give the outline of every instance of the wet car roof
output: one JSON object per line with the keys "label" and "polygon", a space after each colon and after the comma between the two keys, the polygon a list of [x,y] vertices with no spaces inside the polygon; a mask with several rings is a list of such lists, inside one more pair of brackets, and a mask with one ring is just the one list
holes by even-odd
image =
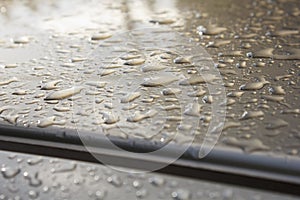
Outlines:
{"label": "wet car roof", "polygon": [[[168,9],[161,8],[155,4],[152,9],[140,3],[104,3],[100,4],[88,3],[85,8],[95,7],[87,13],[83,7],[70,8],[64,1],[43,4],[13,1],[2,5],[1,23],[6,26],[1,33],[1,123],[21,127],[36,127],[43,128],[54,126],[60,129],[76,127],[80,130],[96,131],[127,138],[143,138],[166,142],[171,141],[178,129],[184,134],[176,143],[185,143],[188,137],[188,133],[194,124],[180,124],[179,114],[184,118],[200,118],[200,125],[193,133],[196,137],[196,143],[201,144],[211,120],[211,102],[214,96],[210,92],[205,81],[201,82],[201,75],[192,75],[200,67],[181,62],[172,62],[180,55],[160,49],[134,49],[135,45],[130,43],[125,31],[128,27],[124,20],[131,25],[129,30],[137,29],[149,40],[143,42],[154,44],[156,31],[144,31],[144,27],[158,29],[168,27],[191,38],[192,42],[180,41],[184,45],[201,45],[215,61],[214,65],[221,74],[227,98],[226,121],[218,145],[224,145],[238,147],[248,152],[259,151],[298,155],[299,135],[299,105],[298,101],[299,53],[298,45],[299,37],[297,8],[291,8],[293,1],[275,3],[255,2],[245,4],[249,9],[245,10],[234,4],[215,2],[209,4],[204,2],[185,4],[168,1]],[[189,106],[193,106],[184,95],[194,100],[196,96],[199,105],[194,105],[192,113],[187,114]],[[148,86],[142,83],[149,77],[155,79]],[[171,38],[168,45],[176,47],[176,38]],[[195,78],[189,82],[189,87],[182,86],[185,79]],[[134,6],[141,6],[145,13],[136,10]],[[109,12],[113,13],[118,17],[110,18]],[[234,15],[241,15],[242,10],[244,15],[233,19]],[[188,90],[180,96],[175,94]],[[202,3],[208,6],[201,9]],[[144,48],[145,44],[139,44]]]}
{"label": "wet car roof", "polygon": [[[129,1],[100,2],[96,1],[86,2],[79,0],[71,4],[67,1],[50,1],[46,2],[26,1],[4,1],[0,3],[0,22],[3,26],[0,33],[0,128],[4,130],[19,129],[39,132],[39,139],[54,137],[56,142],[75,135],[90,145],[97,136],[107,136],[127,141],[130,146],[140,141],[151,144],[189,146],[199,149],[206,145],[209,151],[215,147],[233,150],[247,156],[265,156],[269,158],[281,156],[283,164],[287,160],[298,160],[300,138],[299,111],[299,71],[300,67],[299,32],[299,19],[300,11],[296,0],[264,1],[243,1],[239,3],[235,1],[153,1],[149,2]],[[194,157],[201,158],[203,152],[199,151]],[[5,130],[1,135],[10,135]],[[31,135],[25,131],[24,137]],[[18,137],[22,136],[22,132],[18,132]]]}

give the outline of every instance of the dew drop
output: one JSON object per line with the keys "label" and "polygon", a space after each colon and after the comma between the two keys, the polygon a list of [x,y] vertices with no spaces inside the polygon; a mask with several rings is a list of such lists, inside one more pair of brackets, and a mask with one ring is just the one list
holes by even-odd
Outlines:
{"label": "dew drop", "polygon": [[190,64],[191,62],[189,57],[178,57],[174,59],[174,63],[177,64]]}
{"label": "dew drop", "polygon": [[117,123],[120,119],[118,118],[120,117],[110,112],[102,112],[103,117],[104,119],[104,123],[108,124],[112,124]]}
{"label": "dew drop", "polygon": [[200,117],[201,105],[200,106],[197,100],[195,101],[189,105],[188,106],[184,112],[185,115],[194,116],[198,117],[199,115]]}
{"label": "dew drop", "polygon": [[134,92],[132,93],[131,93],[121,98],[121,103],[128,103],[133,101],[141,96],[141,93],[139,92]]}
{"label": "dew drop", "polygon": [[167,66],[161,65],[146,65],[144,66],[140,69],[144,72],[159,71],[160,71],[167,68]]}
{"label": "dew drop", "polygon": [[164,185],[165,183],[165,179],[161,177],[157,176],[153,176],[155,177],[151,177],[149,180],[149,181],[153,186],[160,187]]}
{"label": "dew drop", "polygon": [[278,119],[275,119],[267,123],[266,129],[268,129],[272,130],[277,129],[283,127],[285,127],[289,125],[289,123],[282,119],[276,118]]}
{"label": "dew drop", "polygon": [[228,145],[238,147],[242,149],[247,153],[251,153],[255,151],[262,151],[269,150],[269,147],[265,145],[264,145],[262,141],[258,139],[253,139],[243,140],[232,137],[228,137],[224,139],[223,142]]}
{"label": "dew drop", "polygon": [[183,189],[179,189],[176,191],[172,192],[172,198],[175,200],[189,200],[191,199],[191,195],[190,191]]}
{"label": "dew drop", "polygon": [[241,86],[240,85],[240,90],[257,90],[262,89],[265,85],[269,83],[270,82],[265,81],[263,82],[259,82],[247,83]]}
{"label": "dew drop", "polygon": [[273,86],[269,88],[269,92],[274,95],[285,95],[286,94],[285,90],[281,87],[283,86]]}
{"label": "dew drop", "polygon": [[91,40],[103,40],[111,37],[112,35],[108,33],[98,33],[100,34],[96,34],[91,37]]}
{"label": "dew drop", "polygon": [[228,29],[224,27],[218,27],[215,25],[210,25],[206,27],[202,26],[198,26],[197,29],[197,31],[199,35],[216,35],[226,31]]}
{"label": "dew drop", "polygon": [[149,111],[145,113],[141,113],[140,111],[136,111],[133,115],[127,118],[127,121],[130,122],[138,122],[143,120],[144,119],[150,118],[156,115],[158,112],[154,110],[149,110]]}
{"label": "dew drop", "polygon": [[65,90],[56,91],[52,93],[47,96],[46,96],[45,100],[59,100],[67,98],[79,93],[80,93],[83,88],[81,87],[71,87],[73,88],[63,89]]}
{"label": "dew drop", "polygon": [[18,175],[21,171],[19,168],[7,167],[2,167],[1,170],[1,172],[4,178],[9,179],[13,178]]}
{"label": "dew drop", "polygon": [[57,121],[56,122],[56,117],[54,116],[50,116],[52,117],[48,117],[38,121],[38,122],[37,126],[41,128],[45,128],[52,125],[63,125],[67,122],[65,120]]}
{"label": "dew drop", "polygon": [[262,111],[245,111],[242,115],[240,119],[242,120],[253,119],[259,118],[264,116],[264,112]]}
{"label": "dew drop", "polygon": [[32,199],[37,199],[39,197],[39,193],[36,191],[32,190],[31,189],[28,193],[29,198]]}
{"label": "dew drop", "polygon": [[145,79],[143,83],[140,85],[147,87],[152,87],[165,86],[173,82],[178,80],[178,78],[168,75],[170,76],[164,75],[166,76],[159,76]]}
{"label": "dew drop", "polygon": [[141,58],[137,58],[135,59],[129,60],[124,63],[124,65],[128,65],[132,66],[139,65],[143,64],[145,61],[145,59]]}
{"label": "dew drop", "polygon": [[136,192],[136,197],[141,199],[145,198],[148,194],[148,191],[145,189],[141,189]]}
{"label": "dew drop", "polygon": [[63,81],[61,80],[55,80],[48,82],[44,84],[41,88],[41,90],[50,90],[58,88],[58,86],[55,86],[59,83]]}
{"label": "dew drop", "polygon": [[181,89],[177,88],[165,88],[164,90],[163,88],[162,94],[167,96],[168,95],[174,95],[182,92]]}
{"label": "dew drop", "polygon": [[2,81],[0,81],[0,86],[7,85],[13,82],[17,82],[19,80],[15,77]]}
{"label": "dew drop", "polygon": [[116,187],[121,187],[123,184],[123,182],[120,177],[116,175],[113,175],[107,178],[107,182],[115,186]]}
{"label": "dew drop", "polygon": [[25,36],[20,36],[22,37],[16,38],[14,39],[14,43],[17,44],[26,44],[30,42],[30,41],[29,37]]}

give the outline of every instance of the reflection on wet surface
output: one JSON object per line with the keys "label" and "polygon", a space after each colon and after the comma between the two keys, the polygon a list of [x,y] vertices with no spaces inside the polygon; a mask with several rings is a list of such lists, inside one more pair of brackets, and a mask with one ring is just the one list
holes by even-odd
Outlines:
{"label": "reflection on wet surface", "polygon": [[[218,84],[219,79],[209,74],[200,77],[197,66],[189,56],[185,57],[172,52],[172,48],[187,48],[197,46],[203,47],[216,63],[211,67],[203,60],[201,70],[219,69],[227,96],[226,101],[217,105],[227,106],[226,120],[225,124],[215,125],[214,130],[224,129],[217,145],[237,147],[249,153],[257,151],[269,151],[297,156],[300,143],[299,109],[299,80],[300,66],[299,19],[300,11],[296,0],[262,1],[241,2],[229,1],[127,1],[102,2],[94,1],[83,3],[79,0],[71,4],[67,1],[48,1],[42,3],[38,1],[2,1],[0,5],[0,22],[4,27],[0,33],[0,123],[14,126],[47,128],[53,126],[60,128],[69,128],[97,132],[102,129],[105,134],[126,138],[142,138],[166,143],[172,141],[177,132],[181,133],[174,142],[184,144],[195,136],[195,144],[201,144],[213,117],[211,106],[220,94],[209,91],[208,86]],[[169,28],[185,37],[187,42],[180,44],[172,37],[164,41],[168,46],[168,51],[154,48],[142,52],[131,43],[139,36],[140,32],[132,33],[130,42],[121,37],[124,31],[145,28]],[[164,31],[145,32],[148,38],[140,40],[139,46],[153,43]],[[199,122],[188,124],[196,118]],[[200,52],[191,52],[192,57]]]}
{"label": "reflection on wet surface", "polygon": [[102,200],[125,199],[145,199],[151,200],[155,199],[170,200],[188,200],[211,199],[219,200],[230,199],[244,199],[249,200],[253,199],[276,200],[292,200],[297,198],[291,196],[238,187],[234,187],[230,185],[218,184],[210,182],[193,180],[172,176],[163,175],[155,173],[144,174],[126,173],[119,172],[112,170],[105,166],[53,158],[10,153],[1,151],[0,155],[2,166],[1,165],[0,181],[1,185],[0,192],[0,199],[85,199]]}

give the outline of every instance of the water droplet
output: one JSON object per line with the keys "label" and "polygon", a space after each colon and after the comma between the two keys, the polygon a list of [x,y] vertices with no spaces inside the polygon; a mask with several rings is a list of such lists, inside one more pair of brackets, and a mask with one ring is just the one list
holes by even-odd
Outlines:
{"label": "water droplet", "polygon": [[13,178],[18,175],[21,171],[19,168],[11,167],[2,167],[1,170],[1,172],[4,178],[8,179]]}
{"label": "water droplet", "polygon": [[96,195],[96,200],[104,200],[107,195],[107,190],[98,190],[97,192],[96,190],[95,197]]}
{"label": "water droplet", "polygon": [[247,67],[246,62],[247,61],[243,61],[241,62],[236,64],[236,67],[239,68],[246,68]]}
{"label": "water droplet", "polygon": [[139,92],[134,92],[132,93],[131,93],[121,98],[121,103],[128,103],[133,101],[141,96],[141,93]]}
{"label": "water droplet", "polygon": [[191,195],[190,191],[183,189],[179,189],[176,191],[172,192],[172,198],[176,200],[189,200],[191,199]]}
{"label": "water droplet", "polygon": [[177,88],[165,88],[164,90],[163,88],[162,94],[165,95],[174,95],[182,92],[181,89]]}
{"label": "water droplet", "polygon": [[257,58],[273,58],[274,55],[273,54],[274,48],[268,48],[260,50],[259,50],[255,52],[254,52],[252,57]]}
{"label": "water droplet", "polygon": [[206,91],[201,88],[201,89],[191,92],[190,91],[187,95],[191,97],[200,97],[204,95],[205,93],[206,95]]}
{"label": "water droplet", "polygon": [[300,114],[300,109],[285,109],[287,110],[282,110],[281,113],[284,114]]}
{"label": "water droplet", "polygon": [[164,110],[168,111],[177,109],[181,109],[182,108],[178,105],[172,104],[167,106],[166,107],[165,105]]}
{"label": "water droplet", "polygon": [[39,193],[36,191],[30,190],[28,193],[29,198],[32,199],[37,199],[39,197]]}
{"label": "water droplet", "polygon": [[71,62],[74,62],[72,63],[77,62],[81,62],[87,60],[87,58],[81,57],[74,57],[71,59]]}
{"label": "water droplet", "polygon": [[230,121],[228,122],[227,122],[224,124],[223,131],[227,130],[227,129],[239,127],[241,126],[241,123],[240,122],[236,122]]}
{"label": "water droplet", "polygon": [[65,120],[57,121],[56,122],[56,117],[54,116],[50,116],[52,117],[48,117],[38,121],[38,122],[37,126],[41,128],[45,128],[52,125],[63,125],[67,122]]}
{"label": "water droplet", "polygon": [[240,97],[246,92],[236,91],[232,91],[234,92],[230,92],[226,95],[229,97]]}
{"label": "water droplet", "polygon": [[127,121],[130,122],[138,122],[148,118],[150,118],[156,115],[158,112],[154,110],[149,110],[149,111],[145,113],[141,113],[140,111],[136,111],[133,115],[127,118]]}
{"label": "water droplet", "polygon": [[167,66],[161,65],[159,64],[155,65],[149,64],[151,65],[146,65],[141,68],[142,71],[144,72],[159,71],[160,71],[167,68]]}
{"label": "water droplet", "polygon": [[32,165],[36,165],[42,162],[43,160],[43,158],[39,157],[34,157],[27,160],[27,162],[28,164],[34,166]]}
{"label": "water droplet", "polygon": [[255,118],[259,118],[264,116],[264,112],[262,111],[245,111],[242,115],[240,119],[243,120],[251,119]]}
{"label": "water droplet", "polygon": [[[232,51],[228,51],[221,53],[218,54],[219,57],[239,57],[243,56],[243,52],[242,51],[234,50]],[[225,63],[233,63],[234,61],[233,59],[229,58],[225,60],[221,60]]]}
{"label": "water droplet", "polygon": [[41,90],[50,90],[58,88],[58,86],[55,86],[59,83],[63,81],[61,80],[55,80],[48,82],[44,84],[41,88]]}
{"label": "water droplet", "polygon": [[207,47],[216,48],[220,48],[218,47],[224,46],[231,43],[231,40],[221,40],[217,41],[210,42],[205,46]]}
{"label": "water droplet", "polygon": [[207,95],[203,97],[202,100],[205,104],[206,103],[211,104],[213,101],[213,96],[211,95]]}
{"label": "water droplet", "polygon": [[5,115],[0,115],[0,119],[1,118],[11,124],[16,124],[17,120],[19,117],[19,115],[11,113],[9,113]]}
{"label": "water droplet", "polygon": [[196,117],[200,116],[201,107],[203,106],[199,105],[198,101],[196,99],[192,104],[188,105],[188,106],[184,112],[185,115],[194,116],[198,116]]}
{"label": "water droplet", "polygon": [[91,40],[101,40],[106,39],[111,37],[112,35],[108,33],[98,33],[100,34],[96,34],[91,37]]}
{"label": "water droplet", "polygon": [[80,93],[83,88],[81,87],[71,87],[73,88],[63,89],[65,90],[56,91],[52,93],[47,96],[46,96],[45,100],[59,100],[67,98],[79,93]]}
{"label": "water droplet", "polygon": [[223,200],[232,200],[233,198],[233,194],[234,194],[232,189],[225,189],[222,193]]}
{"label": "water droplet", "polygon": [[52,108],[56,111],[61,112],[65,112],[70,111],[70,107],[54,106],[56,107]]}
{"label": "water droplet", "polygon": [[163,25],[171,24],[175,22],[175,20],[173,19],[165,18],[167,19],[161,18],[163,19],[157,19],[153,20],[155,19],[148,21],[151,23],[153,23]]}
{"label": "water droplet", "polygon": [[141,199],[145,198],[148,194],[148,191],[145,189],[140,189],[142,190],[138,190],[136,193],[136,197]]}
{"label": "water droplet", "polygon": [[27,91],[26,90],[22,90],[20,89],[12,93],[14,95],[26,95],[27,93]]}
{"label": "water droplet", "polygon": [[109,177],[108,176],[107,180],[109,183],[117,187],[121,187],[123,184],[123,182],[120,177],[116,175],[113,175]]}
{"label": "water droplet", "polygon": [[240,85],[240,90],[257,90],[262,89],[265,85],[269,83],[268,81],[264,81],[262,82],[257,82],[247,83],[241,86]]}
{"label": "water droplet", "polygon": [[[191,77],[180,82],[179,84],[185,86],[200,84],[208,83],[212,83],[216,80],[219,79],[214,75],[210,74],[206,74],[202,76],[196,75],[191,76]],[[203,77],[204,76],[206,77]]]}
{"label": "water droplet", "polygon": [[297,30],[280,30],[276,31],[272,33],[269,34],[272,36],[286,36],[295,35],[299,34],[299,31]]}
{"label": "water droplet", "polygon": [[64,63],[60,65],[63,67],[70,68],[74,68],[76,65],[73,63]]}
{"label": "water droplet", "polygon": [[266,128],[266,129],[270,129],[272,130],[277,129],[283,127],[285,127],[289,125],[290,124],[282,119],[280,119],[276,118],[278,119],[273,119],[273,120],[268,122]]}
{"label": "water droplet", "polygon": [[262,95],[261,98],[267,100],[267,101],[280,102],[284,101],[284,97],[282,96],[276,96],[266,95]]}
{"label": "water droplet", "polygon": [[13,82],[17,82],[19,80],[15,77],[2,81],[0,81],[0,86],[7,85]]}
{"label": "water droplet", "polygon": [[147,87],[152,87],[165,86],[173,82],[178,80],[178,78],[170,75],[166,75],[164,76],[158,76],[145,79],[144,78],[144,82],[140,85]]}
{"label": "water droplet", "polygon": [[224,27],[218,27],[215,25],[210,25],[206,27],[202,26],[198,26],[197,29],[197,31],[199,35],[216,35],[226,31],[228,29]]}
{"label": "water droplet", "polygon": [[110,112],[102,112],[103,118],[104,118],[104,122],[107,124],[113,124],[119,121],[120,119],[118,118],[120,117]]}
{"label": "water droplet", "polygon": [[3,67],[8,69],[13,68],[17,68],[19,66],[16,64],[7,64]]}
{"label": "water droplet", "polygon": [[283,86],[273,86],[269,88],[269,92],[274,95],[285,95],[286,94],[285,90],[281,87]]}
{"label": "water droplet", "polygon": [[274,80],[277,81],[284,79],[288,79],[293,76],[289,74],[286,75],[283,75],[275,76]]}
{"label": "water droplet", "polygon": [[102,69],[98,75],[102,76],[106,76],[112,74],[116,72],[116,70],[112,69]]}
{"label": "water droplet", "polygon": [[190,59],[192,58],[186,57],[178,57],[174,59],[174,63],[177,64],[190,64],[191,63]]}
{"label": "water droplet", "polygon": [[154,98],[145,98],[141,100],[141,102],[146,103],[150,103],[154,102]]}
{"label": "water droplet", "polygon": [[155,177],[151,177],[149,180],[149,182],[153,185],[157,187],[162,187],[165,183],[166,182],[164,178],[159,176],[153,176]]}
{"label": "water droplet", "polygon": [[232,137],[228,137],[223,140],[223,141],[225,144],[238,147],[242,149],[247,153],[250,153],[256,151],[269,150],[269,147],[265,145],[264,145],[262,141],[258,139],[253,139],[243,140]]}
{"label": "water droplet", "polygon": [[25,36],[21,36],[23,37],[16,38],[14,39],[14,43],[17,44],[26,44],[30,42],[30,41],[29,37]]}
{"label": "water droplet", "polygon": [[134,180],[132,184],[134,188],[138,188],[138,189],[143,187],[143,185],[140,181],[136,180],[135,181]]}
{"label": "water droplet", "polygon": [[145,61],[145,59],[141,58],[137,58],[135,59],[129,60],[124,63],[124,65],[128,65],[132,66],[139,65],[143,64]]}
{"label": "water droplet", "polygon": [[77,167],[77,164],[72,162],[69,163],[65,162],[67,163],[63,163],[58,166],[59,167],[53,168],[52,167],[51,172],[54,173],[61,173],[70,172],[74,171]]}
{"label": "water droplet", "polygon": [[132,103],[133,104],[128,104],[123,107],[122,110],[131,110],[136,108],[137,106],[138,108],[138,104]]}
{"label": "water droplet", "polygon": [[122,60],[128,60],[140,58],[143,56],[139,54],[127,54],[120,57]]}
{"label": "water droplet", "polygon": [[36,173],[32,176],[29,175],[28,172],[24,172],[24,178],[28,180],[30,186],[34,187],[38,187],[42,185],[42,179],[41,181],[38,177],[38,173]]}
{"label": "water droplet", "polygon": [[256,67],[265,67],[266,65],[266,63],[264,62],[256,62],[258,63],[254,63],[253,66]]}

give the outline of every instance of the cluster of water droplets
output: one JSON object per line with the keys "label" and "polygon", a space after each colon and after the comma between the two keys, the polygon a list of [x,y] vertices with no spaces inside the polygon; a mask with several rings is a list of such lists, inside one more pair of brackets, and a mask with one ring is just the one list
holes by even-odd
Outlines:
{"label": "cluster of water droplets", "polygon": [[[115,35],[117,30],[123,30],[122,24],[106,24],[101,22],[103,26],[100,30],[96,28],[87,28],[82,31],[59,32],[51,29],[47,35],[39,34],[19,34],[9,35],[1,34],[0,42],[1,52],[5,57],[1,57],[0,70],[1,77],[0,84],[0,124],[45,128],[52,127],[74,129],[75,125],[80,129],[96,132],[101,128],[107,134],[124,138],[135,137],[166,142],[171,141],[176,131],[184,132],[176,143],[185,143],[190,129],[195,129],[196,143],[201,144],[204,136],[212,119],[210,105],[214,100],[214,95],[208,91],[207,83],[217,81],[215,76],[206,75],[205,79],[197,74],[197,69],[192,65],[190,56],[183,57],[171,51],[151,49],[147,52],[142,52],[132,47],[129,43],[116,49],[97,66],[89,53],[107,49],[121,42],[117,40],[104,43]],[[140,19],[139,23],[154,24],[154,26],[168,26],[191,38],[191,44],[182,43],[182,46],[201,45],[211,54],[222,76],[228,99],[221,106],[227,106],[227,115],[222,134],[223,143],[227,146],[236,146],[250,152],[261,150],[265,151],[269,150],[298,155],[299,137],[299,63],[299,30],[295,27],[300,12],[295,8],[289,9],[294,2],[282,1],[277,3],[261,1],[255,1],[246,5],[250,8],[246,13],[236,7],[233,13],[244,16],[234,22],[227,19],[222,12],[214,12],[215,7],[207,7],[205,13],[200,13],[197,6],[188,12],[183,11],[181,18],[170,12],[158,12],[152,17]],[[200,125],[196,127],[191,124],[180,123],[181,118],[200,120]],[[136,82],[137,78],[143,79],[138,86],[138,91],[126,91]],[[140,128],[149,126],[158,131],[147,134],[143,130],[134,132]],[[158,33],[150,33],[148,43],[154,42]],[[120,107],[121,115],[114,113],[116,102]],[[107,9],[115,9],[116,5],[105,4]],[[73,113],[73,104],[82,108]],[[123,82],[119,81],[121,75],[129,79]],[[215,131],[221,130],[222,126],[214,126]],[[188,100],[176,98],[185,96]],[[169,41],[173,46],[177,41]],[[218,18],[212,23],[209,19]],[[154,110],[147,108],[156,105]],[[116,81],[121,84],[115,86]],[[122,4],[116,7],[123,8]],[[189,22],[184,25],[182,21]]]}
{"label": "cluster of water droplets", "polygon": [[13,154],[1,151],[1,167],[0,180],[1,184],[0,195],[0,199],[10,199],[14,200],[27,199],[91,199],[95,200],[124,199],[144,199],[181,200],[214,199],[221,200],[238,199],[242,197],[245,199],[253,199],[253,195],[258,199],[294,199],[291,198],[259,191],[246,189],[207,182],[203,181],[189,180],[182,178],[152,173],[147,174],[125,173],[115,171],[110,169],[105,166],[65,160],[46,157],[32,156],[21,154]]}

